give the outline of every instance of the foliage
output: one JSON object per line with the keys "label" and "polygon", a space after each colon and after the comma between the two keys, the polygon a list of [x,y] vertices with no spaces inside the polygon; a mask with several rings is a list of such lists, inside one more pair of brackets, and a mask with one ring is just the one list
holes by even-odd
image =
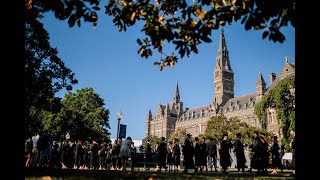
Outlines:
{"label": "foliage", "polygon": [[244,122],[242,122],[236,117],[232,117],[228,119],[227,119],[225,115],[221,113],[220,113],[216,116],[211,118],[207,123],[207,128],[205,133],[200,137],[204,137],[208,140],[212,137],[213,138],[215,142],[219,142],[221,140],[224,133],[227,133],[230,140],[236,140],[236,136],[237,132],[242,134],[242,139],[243,143],[248,144],[252,144],[252,138],[255,130],[256,131],[266,134],[268,138],[273,136],[269,133],[267,131],[260,128],[253,127]]}
{"label": "foliage", "polygon": [[51,47],[49,40],[49,35],[44,28],[42,23],[38,21],[43,18],[36,7],[26,12],[25,31],[25,53],[24,76],[25,84],[24,82],[25,108],[26,112],[25,119],[25,133],[26,137],[30,137],[33,131],[39,130],[43,128],[41,120],[40,118],[42,111],[47,111],[55,113],[59,111],[61,106],[60,98],[54,97],[55,93],[64,88],[71,90],[73,85],[77,83],[77,81],[74,77],[74,73],[70,69],[66,67],[62,60],[58,56],[58,52],[56,48]]}
{"label": "foliage", "polygon": [[176,137],[179,141],[179,142],[183,144],[186,138],[187,132],[188,131],[184,128],[178,128],[170,135],[169,140],[170,141],[172,141],[173,142]]}
{"label": "foliage", "polygon": [[254,111],[260,121],[263,125],[263,128],[267,126],[266,118],[267,120],[267,109],[272,108],[276,110],[278,122],[282,130],[283,137],[281,142],[284,146],[287,151],[290,147],[290,135],[289,133],[292,128],[295,128],[295,93],[290,91],[295,89],[295,76],[292,75],[285,78],[281,81],[272,89],[268,93],[264,95],[261,101],[256,106]]}
{"label": "foliage", "polygon": [[147,137],[142,140],[142,146],[145,150],[147,143],[148,138],[150,141],[151,147],[153,151],[157,148],[157,144],[161,142],[161,139],[159,137],[152,135],[148,137]]}
{"label": "foliage", "polygon": [[108,129],[110,129],[109,120],[109,110],[104,108],[104,100],[97,94],[93,90],[93,88],[83,88],[75,92],[77,93],[67,93],[62,101],[62,107],[60,112],[55,115],[47,113],[46,118],[43,120],[45,125],[44,127],[53,135],[58,139],[64,139],[66,133],[69,132],[71,139],[75,140],[77,139],[88,140],[90,137],[97,140],[99,142],[110,142]]}
{"label": "foliage", "polygon": [[[198,53],[197,46],[202,43],[211,43],[210,37],[212,30],[216,30],[221,26],[229,25],[240,20],[246,30],[263,30],[262,39],[268,38],[270,40],[281,43],[285,40],[285,36],[281,33],[280,29],[289,23],[295,28],[295,0],[197,0],[193,1],[179,0],[155,0],[155,2],[148,0],[108,0],[105,6],[105,13],[113,18],[113,22],[119,31],[126,31],[128,27],[132,26],[141,20],[143,25],[141,31],[147,36],[142,39],[137,39],[137,43],[141,46],[137,53],[142,57],[147,58],[153,55],[152,48],[157,50],[161,56],[160,61],[153,63],[159,66],[161,71],[167,66],[173,67],[178,62],[178,58],[172,53],[164,53],[163,48],[166,43],[173,43],[181,58],[186,55],[190,57],[191,53]],[[68,19],[69,26],[73,27],[76,23],[80,28],[81,20],[92,22],[94,27],[97,25],[98,17],[96,11],[99,11],[101,4],[99,0],[73,0],[75,1],[63,0],[48,1],[40,0],[28,0],[28,8],[38,7],[45,11],[53,11],[56,17],[60,20]]]}

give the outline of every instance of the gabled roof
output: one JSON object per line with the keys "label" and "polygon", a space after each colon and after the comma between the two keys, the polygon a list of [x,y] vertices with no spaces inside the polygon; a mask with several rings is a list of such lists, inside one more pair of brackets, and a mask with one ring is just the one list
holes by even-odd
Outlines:
{"label": "gabled roof", "polygon": [[226,110],[232,110],[240,108],[248,107],[249,106],[253,103],[253,105],[255,104],[256,100],[256,93],[253,93],[249,94],[242,96],[230,99],[223,105],[221,109],[223,113]]}

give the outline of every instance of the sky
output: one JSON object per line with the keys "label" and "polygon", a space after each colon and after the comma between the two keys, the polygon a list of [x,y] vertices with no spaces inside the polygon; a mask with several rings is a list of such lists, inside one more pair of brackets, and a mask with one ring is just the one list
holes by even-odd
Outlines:
{"label": "sky", "polygon": [[[154,61],[159,61],[160,57],[155,49],[152,56],[147,59],[143,58],[137,53],[139,46],[136,42],[137,38],[145,38],[144,34],[140,31],[143,26],[139,23],[128,28],[126,32],[119,32],[117,27],[113,25],[112,18],[108,16],[102,10],[98,14],[98,25],[94,29],[91,23],[82,22],[81,27],[76,26],[69,28],[67,21],[61,21],[55,18],[52,12],[44,14],[43,24],[49,34],[51,46],[58,49],[59,56],[68,68],[72,70],[78,82],[73,88],[72,92],[82,88],[92,87],[97,94],[104,100],[106,109],[110,111],[109,119],[111,138],[116,138],[118,121],[116,115],[121,109],[122,115],[121,124],[127,125],[127,135],[136,140],[141,140],[145,138],[146,118],[150,109],[154,115],[159,104],[165,105],[172,100],[177,81],[179,85],[180,99],[184,104],[184,108],[194,108],[212,103],[214,94],[213,87],[213,74],[219,43],[220,30],[213,31],[211,36],[212,42],[200,44],[198,48],[199,54],[191,54],[190,58],[185,57],[177,62],[173,68],[166,67],[164,71],[160,71],[158,66],[153,65]],[[256,92],[255,84],[260,71],[269,87],[269,73],[273,72],[278,76],[285,61],[285,57],[289,57],[290,63],[295,63],[295,29],[291,26],[282,28],[282,32],[286,38],[283,43],[275,43],[266,39],[262,39],[262,31],[245,30],[241,22],[230,25],[223,26],[231,67],[234,72],[234,96],[237,97]],[[164,50],[168,54],[174,50],[174,46],[167,44]],[[62,89],[56,96],[63,98],[67,91]]]}

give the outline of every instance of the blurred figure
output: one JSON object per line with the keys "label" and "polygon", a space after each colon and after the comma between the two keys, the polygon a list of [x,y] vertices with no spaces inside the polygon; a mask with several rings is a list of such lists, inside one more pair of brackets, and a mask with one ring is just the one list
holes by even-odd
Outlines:
{"label": "blurred figure", "polygon": [[173,151],[174,163],[174,170],[175,172],[179,171],[180,162],[180,158],[181,154],[179,140],[175,138],[174,141]]}
{"label": "blurred figure", "polygon": [[223,134],[223,138],[220,142],[220,148],[219,152],[220,156],[220,162],[222,169],[223,173],[228,173],[228,168],[231,164],[230,150],[232,147],[232,145],[228,139],[228,134]]}
{"label": "blurred figure", "polygon": [[292,138],[290,143],[292,154],[292,160],[293,174],[295,174],[295,129],[291,129],[293,130],[290,130],[290,134],[291,138]]}
{"label": "blurred figure", "polygon": [[238,133],[236,135],[236,140],[234,146],[235,144],[235,149],[234,149],[236,154],[237,164],[238,171],[239,173],[241,168],[243,173],[244,172],[245,166],[246,161],[244,151],[244,146],[241,140],[241,135],[242,134]]}
{"label": "blurred figure", "polygon": [[209,166],[210,168],[211,173],[212,171],[213,165],[214,167],[216,172],[217,170],[217,144],[215,143],[213,138],[210,138],[210,140],[207,144],[207,150],[208,156],[207,154]]}
{"label": "blurred figure", "polygon": [[182,172],[187,173],[188,173],[188,169],[195,169],[193,158],[194,154],[194,147],[190,139],[191,138],[191,134],[187,134],[184,144],[183,149],[184,163],[183,161],[184,167],[184,171]]}
{"label": "blurred figure", "polygon": [[273,138],[273,142],[271,148],[272,161],[272,165],[271,163],[273,169],[272,174],[277,174],[277,170],[278,168],[282,170],[280,171],[283,172],[283,168],[280,157],[280,153],[279,152],[280,148],[278,143],[278,139],[277,136],[274,136]]}

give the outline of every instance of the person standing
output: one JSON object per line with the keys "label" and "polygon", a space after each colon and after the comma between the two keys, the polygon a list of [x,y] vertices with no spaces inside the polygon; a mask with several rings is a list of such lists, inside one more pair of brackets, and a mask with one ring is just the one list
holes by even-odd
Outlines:
{"label": "person standing", "polygon": [[220,142],[220,148],[219,152],[220,156],[220,162],[222,169],[223,173],[228,173],[228,168],[231,164],[230,155],[230,150],[232,146],[228,138],[228,134],[223,134],[223,138]]}
{"label": "person standing", "polygon": [[180,162],[180,158],[181,154],[179,141],[176,137],[174,140],[173,152],[174,164],[174,170],[175,172],[179,171]]}
{"label": "person standing", "polygon": [[199,167],[201,171],[201,153],[199,139],[200,138],[196,137],[194,138],[195,142],[194,149],[194,154],[195,170],[195,174],[198,170]]}
{"label": "person standing", "polygon": [[137,151],[133,141],[132,141],[130,149],[131,157],[131,162],[130,160],[131,164],[130,162],[131,166],[131,170],[134,170],[136,161],[136,157]]}
{"label": "person standing", "polygon": [[200,144],[200,148],[201,162],[201,166],[200,171],[202,171],[205,167],[206,172],[208,171],[207,160],[207,143],[205,142],[205,138],[203,137],[201,142]]}
{"label": "person standing", "polygon": [[273,169],[272,174],[277,174],[277,170],[278,168],[282,170],[280,171],[283,172],[283,168],[280,157],[280,153],[279,152],[280,148],[278,143],[278,139],[277,136],[274,136],[273,139],[273,143],[271,147],[272,162],[271,164]]}
{"label": "person standing", "polygon": [[152,150],[149,138],[147,141],[146,150],[146,164],[147,162],[146,166],[146,170],[150,170],[150,166],[149,162],[153,161],[152,160]]}
{"label": "person standing", "polygon": [[295,174],[295,129],[291,129],[293,130],[290,130],[290,135],[292,139],[291,139],[290,143],[292,154],[292,160],[293,174]]}
{"label": "person standing", "polygon": [[263,149],[263,145],[261,140],[257,131],[255,131],[252,145],[252,155],[251,164],[251,168],[257,169],[257,174],[261,174],[263,171],[265,166]]}
{"label": "person standing", "polygon": [[237,133],[236,136],[236,140],[234,146],[235,146],[235,150],[234,148],[236,154],[237,164],[238,171],[239,173],[241,168],[242,172],[244,172],[245,166],[246,161],[244,151],[244,146],[241,140],[241,133]]}
{"label": "person standing", "polygon": [[162,167],[165,168],[165,173],[167,170],[166,162],[167,152],[167,145],[165,141],[165,138],[163,137],[161,137],[161,141],[158,147],[157,146],[158,156],[159,164],[159,168],[158,172],[162,173],[161,172],[161,169]]}
{"label": "person standing", "polygon": [[194,147],[190,139],[191,138],[191,134],[187,134],[184,144],[183,149],[184,163],[183,161],[184,167],[184,171],[182,172],[187,173],[188,173],[188,169],[192,169],[196,168],[194,166],[193,155],[194,157]]}
{"label": "person standing", "polygon": [[210,140],[207,144],[207,150],[208,156],[207,154],[209,166],[211,169],[210,171],[212,172],[213,165],[215,169],[215,171],[219,171],[217,169],[217,144],[215,143],[213,138],[210,138]]}
{"label": "person standing", "polygon": [[122,143],[120,151],[120,154],[119,154],[121,158],[122,169],[125,173],[127,165],[128,162],[128,158],[131,158],[130,147],[131,147],[132,139],[131,137],[127,137],[127,139],[123,140]]}

